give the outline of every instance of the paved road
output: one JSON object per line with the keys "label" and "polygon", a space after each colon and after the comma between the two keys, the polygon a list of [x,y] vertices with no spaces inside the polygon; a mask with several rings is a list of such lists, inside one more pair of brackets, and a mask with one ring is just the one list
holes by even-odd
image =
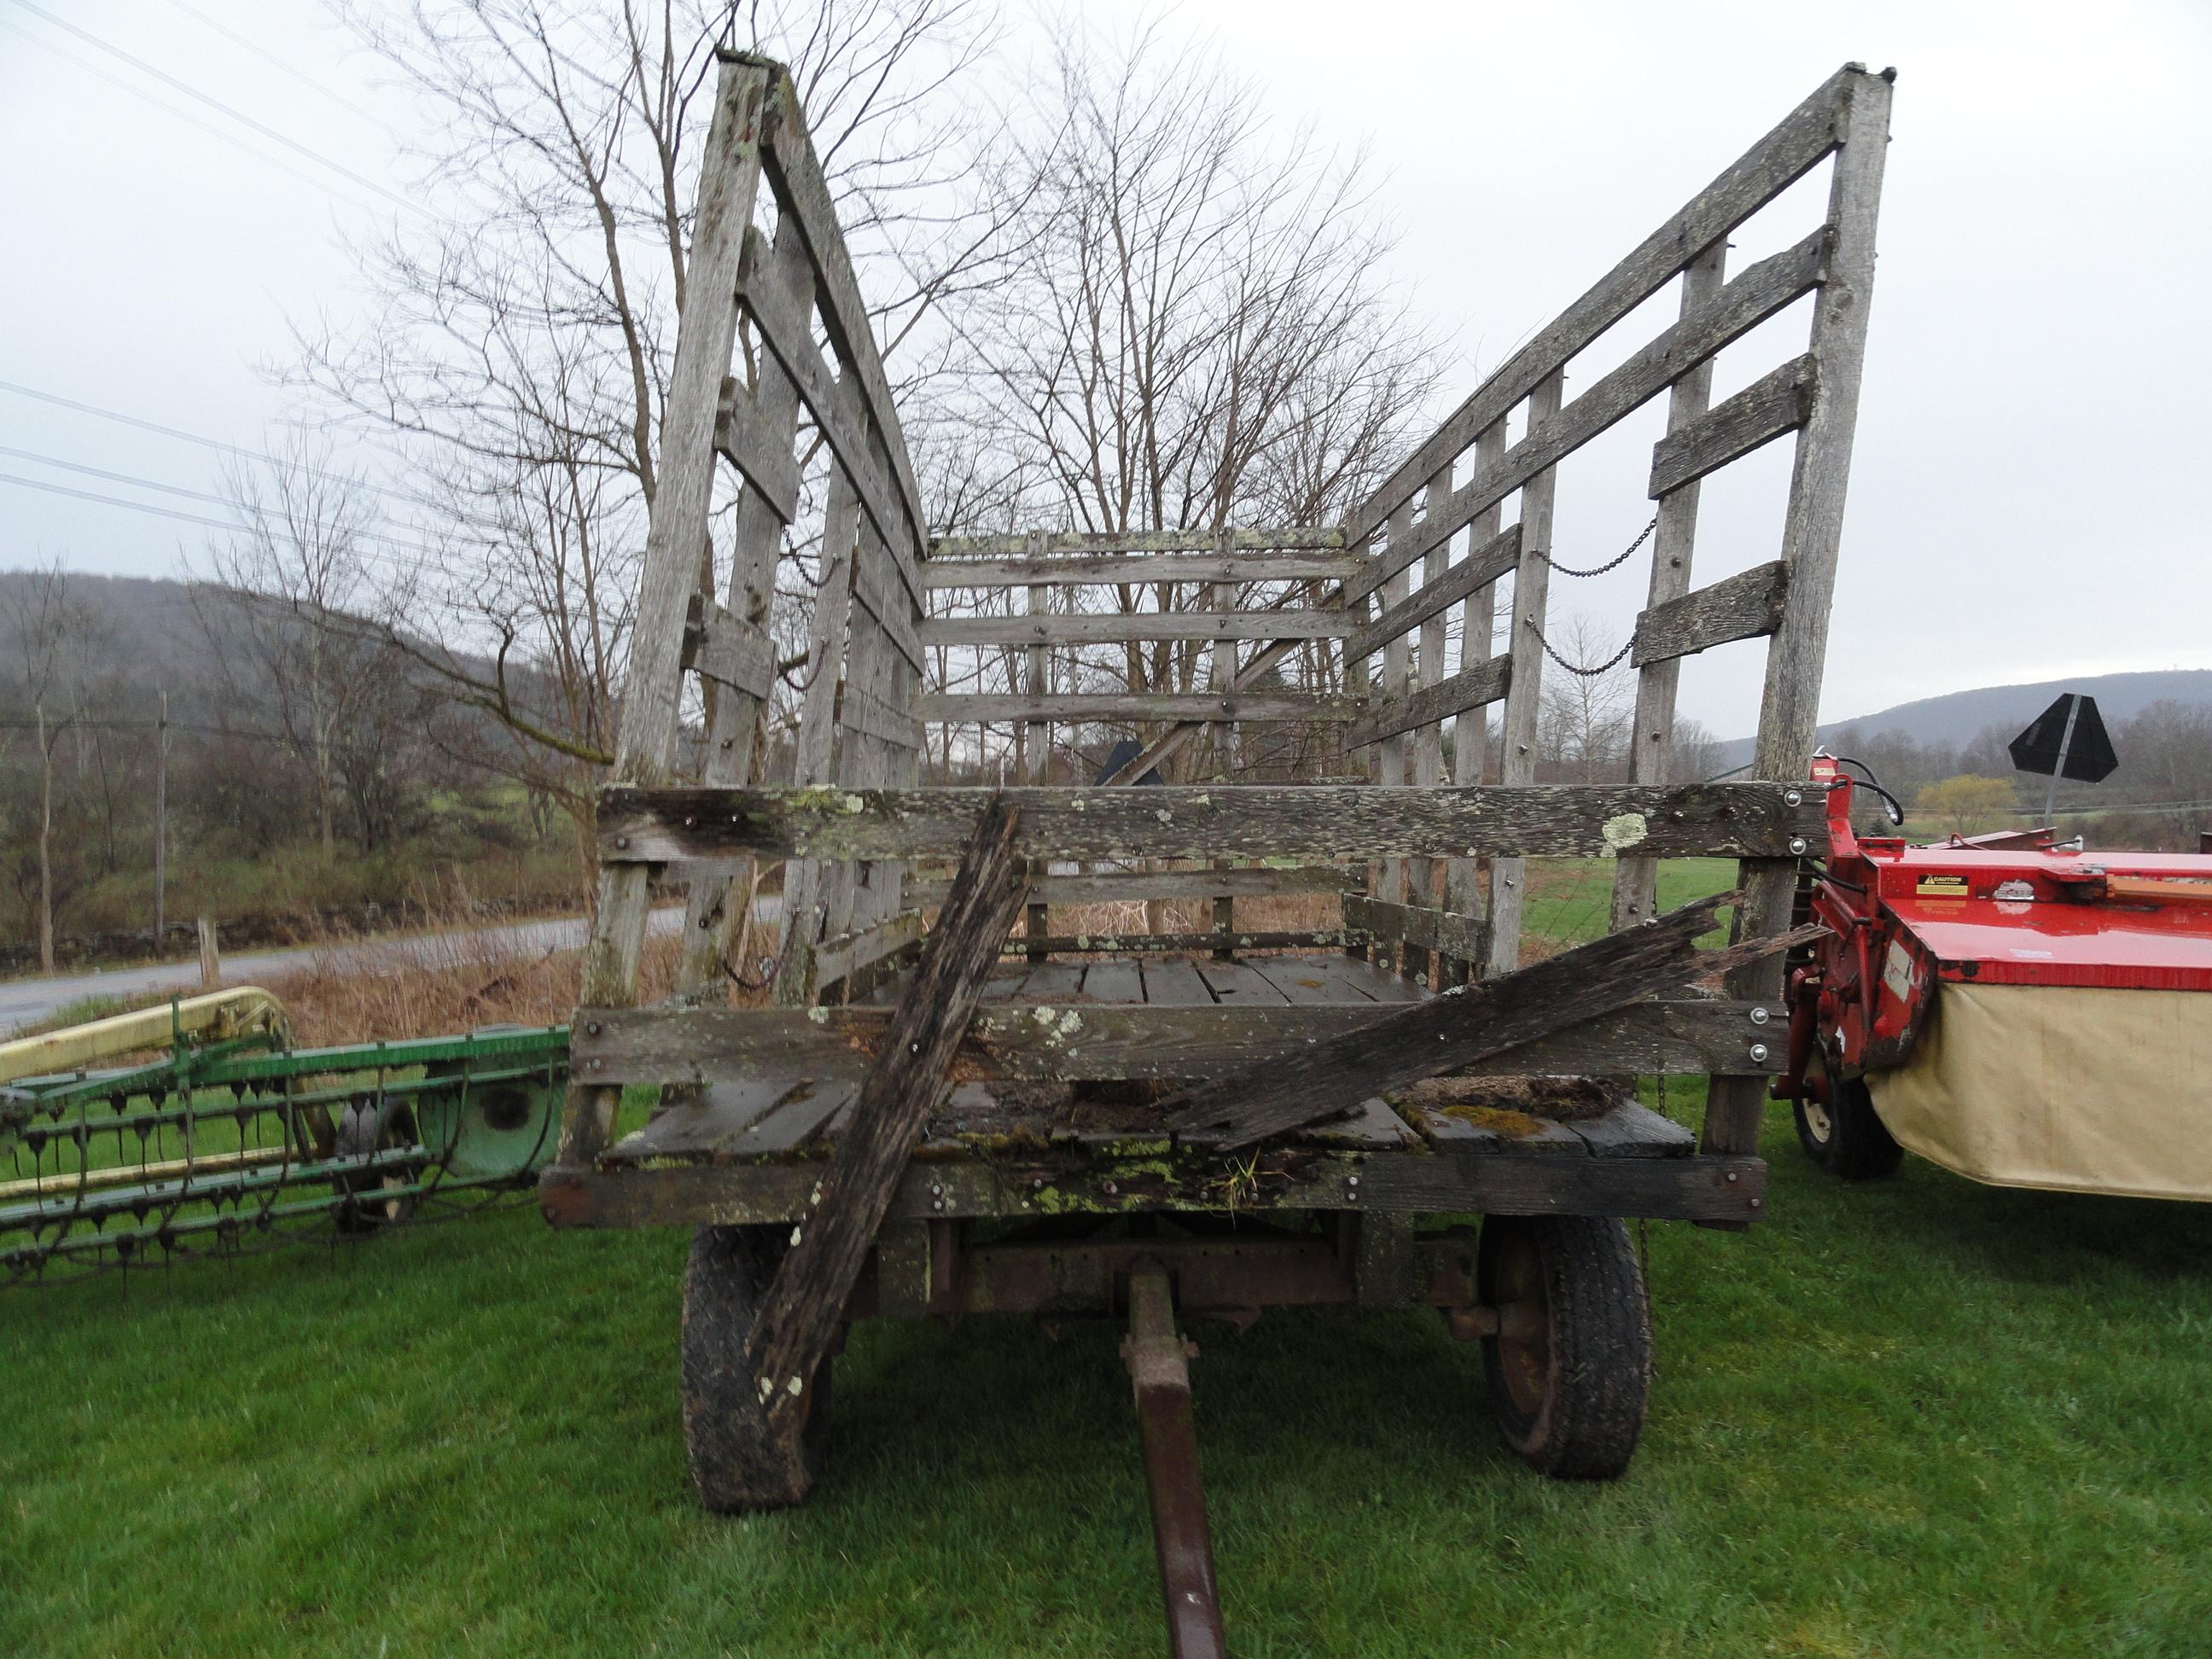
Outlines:
{"label": "paved road", "polygon": [[[61,1006],[92,995],[130,997],[162,989],[198,988],[198,963],[187,961],[48,978],[0,981],[0,1036],[49,1018]],[[557,918],[514,923],[460,933],[384,939],[326,951],[338,963],[388,962],[394,954],[428,954],[456,940],[510,943],[533,952],[580,948],[586,937],[582,918]],[[318,953],[314,949],[295,949],[224,954],[222,963],[226,983],[246,983],[305,964]],[[656,909],[648,924],[654,933],[665,933],[681,926],[681,908]],[[773,894],[758,900],[763,920],[773,919],[778,907]]]}

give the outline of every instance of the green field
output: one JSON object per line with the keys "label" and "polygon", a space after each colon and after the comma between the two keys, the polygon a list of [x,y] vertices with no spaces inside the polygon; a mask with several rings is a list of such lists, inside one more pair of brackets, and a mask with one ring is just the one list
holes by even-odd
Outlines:
{"label": "green field", "polygon": [[[697,1509],[684,1468],[676,1387],[678,1234],[555,1235],[526,1209],[368,1243],[0,1295],[8,1414],[0,1464],[0,1654],[1157,1654],[1163,1644],[1133,1424],[1114,1327],[1005,1321],[862,1328],[836,1368],[836,1452],[823,1489],[803,1512],[733,1521]],[[1810,1170],[1778,1108],[1766,1129],[1773,1218],[1745,1236],[1654,1224],[1648,1239],[1660,1364],[1641,1455],[1612,1487],[1547,1485],[1504,1455],[1486,1422],[1478,1358],[1423,1314],[1276,1313],[1246,1333],[1200,1325],[1196,1401],[1229,1626],[1238,1654],[2204,1654],[2212,1626],[2212,1209],[1993,1191],[1910,1160],[1895,1181],[1845,1189]],[[1589,896],[1565,870],[1539,896],[1571,921]],[[1698,1089],[1675,1079],[1669,1104],[1693,1117]]]}

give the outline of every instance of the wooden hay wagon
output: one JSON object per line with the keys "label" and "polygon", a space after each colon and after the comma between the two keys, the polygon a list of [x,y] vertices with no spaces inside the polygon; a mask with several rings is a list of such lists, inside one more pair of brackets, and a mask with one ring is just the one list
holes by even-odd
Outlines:
{"label": "wooden hay wagon", "polygon": [[[726,59],[703,173],[613,780],[602,801],[599,891],[560,1152],[540,1191],[558,1226],[694,1225],[682,1352],[686,1425],[698,1488],[714,1509],[772,1507],[806,1497],[825,1449],[830,1356],[854,1319],[987,1312],[1127,1315],[1172,1632],[1182,1652],[1219,1643],[1176,1311],[1239,1320],[1291,1304],[1431,1305],[1483,1349],[1497,1419],[1523,1457],[1559,1476],[1617,1475],[1636,1444],[1650,1371],[1649,1315],[1624,1216],[1743,1226],[1764,1203],[1756,1133],[1782,1048],[1778,956],[1823,802],[1807,778],[1860,377],[1891,84],[1855,65],[1841,70],[1509,360],[1342,523],[934,544],[848,257],[788,76],[771,62]],[[1538,785],[1535,750],[1559,464],[1663,393],[1649,600],[1635,630],[1634,781],[1617,787]],[[776,656],[765,629],[776,564],[803,505],[793,437],[802,416],[830,453],[804,702],[790,777],[754,776]],[[1742,781],[1670,781],[1676,672],[1685,656],[1755,638],[1768,641],[1755,759]],[[1787,434],[1796,455],[1773,556],[1702,587],[1691,574],[1701,478]],[[1612,933],[1524,967],[1525,860],[1553,854],[1614,860]],[[1716,854],[1742,861],[1735,946],[1692,959],[1716,902],[1655,917],[1658,860]],[[729,1006],[726,956],[762,861],[784,869],[771,1006]],[[1021,783],[1001,790],[929,781],[926,727],[1024,732]],[[689,887],[682,981],[667,1003],[634,1006],[650,884],[659,872]],[[1733,273],[1723,266],[1736,228],[1823,163],[1826,206],[1800,239]],[[1182,693],[1101,689],[1086,649],[1186,641],[1202,684]],[[1626,1079],[1659,1072],[1711,1078],[1702,1139],[1635,1103]],[[1802,300],[1782,365],[1729,363],[1734,394],[1714,398],[1716,354]],[[718,594],[699,591],[719,459],[742,476]],[[1197,905],[1210,925],[1112,933],[1072,905]],[[1052,728],[1127,734],[1099,777],[1054,771]],[[1012,690],[933,690],[945,664],[994,651],[1019,668]],[[1239,906],[1340,892],[1340,916],[1237,924]],[[1616,325],[1672,283],[1680,302],[1625,348]],[[655,1086],[650,1119],[617,1134],[623,1090]],[[730,378],[741,317],[760,345],[750,385]],[[1568,396],[1568,368],[1603,336],[1606,368]],[[705,686],[703,723],[684,716],[685,670]]]}

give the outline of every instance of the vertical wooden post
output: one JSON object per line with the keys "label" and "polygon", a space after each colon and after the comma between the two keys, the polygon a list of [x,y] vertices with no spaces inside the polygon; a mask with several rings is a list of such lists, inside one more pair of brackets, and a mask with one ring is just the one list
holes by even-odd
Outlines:
{"label": "vertical wooden post", "polygon": [[[1468,710],[1455,719],[1453,780],[1457,786],[1474,786],[1485,782],[1490,759],[1487,708]],[[1463,672],[1491,658],[1496,593],[1496,582],[1485,584],[1462,603],[1460,666]],[[1444,907],[1462,915],[1486,915],[1487,906],[1476,859],[1462,857],[1448,861]],[[1506,423],[1501,419],[1479,434],[1474,447],[1474,475],[1479,477],[1495,469],[1506,449]],[[1496,537],[1501,526],[1502,504],[1495,504],[1476,515],[1470,526],[1469,556]],[[1452,983],[1482,974],[1486,963],[1455,962],[1451,973]]]}
{"label": "vertical wooden post", "polygon": [[219,988],[221,982],[221,969],[216,928],[211,918],[203,914],[196,919],[199,983],[204,992]]}
{"label": "vertical wooden post", "polygon": [[[1809,417],[1798,435],[1782,548],[1790,578],[1780,627],[1770,641],[1760,724],[1755,742],[1752,776],[1784,782],[1805,781],[1814,745],[1831,603],[1840,540],[1875,268],[1875,234],[1887,140],[1891,90],[1887,79],[1860,71],[1850,78],[1839,124],[1843,142],[1834,158],[1828,214],[1832,236],[1828,277],[1816,300],[1810,340],[1818,370]],[[1701,1144],[1708,1152],[1741,1153],[1755,1151],[1767,1092],[1764,1079],[1723,1077],[1711,1085]],[[1735,919],[1739,938],[1778,932],[1790,925],[1797,867],[1795,859],[1745,861],[1739,883],[1747,896]],[[1778,994],[1782,964],[1772,960],[1739,970],[1727,982],[1731,996],[1769,1000]]]}
{"label": "vertical wooden post", "polygon": [[[836,780],[837,687],[844,673],[846,645],[853,611],[854,566],[860,526],[861,507],[856,489],[843,466],[833,461],[825,507],[821,586],[816,590],[808,638],[808,680],[794,750],[793,784],[802,787],[828,785]],[[784,943],[772,996],[780,1006],[799,1006],[811,1003],[815,991],[814,954],[826,914],[826,878],[823,860],[801,857],[786,862],[783,901]],[[849,389],[841,381],[841,396]]]}
{"label": "vertical wooden post", "polygon": [[[1500,737],[1499,781],[1509,786],[1534,782],[1537,739],[1557,473],[1553,466],[1529,479],[1522,490],[1522,533],[1515,574],[1509,649],[1510,674]],[[1525,893],[1525,860],[1514,857],[1491,860],[1489,974],[1514,972],[1518,965]],[[1559,411],[1563,399],[1564,369],[1554,369],[1535,386],[1528,401],[1530,430]]]}
{"label": "vertical wooden post", "polygon": [[[1388,703],[1402,703],[1410,691],[1412,644],[1403,634],[1384,644],[1382,696]],[[1400,733],[1380,741],[1376,765],[1378,783],[1386,787],[1407,784],[1412,738]],[[1406,860],[1388,857],[1380,862],[1373,887],[1377,897],[1387,903],[1402,904],[1406,898]],[[1385,580],[1376,598],[1383,613],[1410,594],[1411,568],[1407,566]],[[1389,547],[1401,550],[1413,534],[1413,503],[1409,498],[1389,520]],[[1404,973],[1407,949],[1401,939],[1379,950],[1378,960],[1384,960],[1394,972]]]}
{"label": "vertical wooden post", "polygon": [[[1441,611],[1420,624],[1416,665],[1417,684],[1425,688],[1443,678],[1447,620]],[[1436,788],[1442,781],[1442,721],[1429,723],[1411,736],[1413,785]],[[1409,861],[1411,902],[1427,908],[1438,905],[1437,883],[1441,866],[1437,860],[1424,857]],[[1437,982],[1443,959],[1421,947],[1405,945],[1401,973],[1429,986]],[[1430,479],[1424,497],[1424,518],[1442,514],[1450,495],[1452,467],[1449,460]],[[1443,578],[1449,562],[1451,538],[1445,538],[1427,550],[1421,574],[1424,584]]]}
{"label": "vertical wooden post", "polygon": [[155,778],[153,872],[154,876],[153,951],[156,958],[163,952],[166,931],[166,776],[168,740],[167,696],[166,690],[160,693]]}
{"label": "vertical wooden post", "polygon": [[[677,986],[678,998],[696,1003],[720,995],[724,983],[721,970],[740,920],[732,906],[736,895],[751,891],[750,866],[734,878],[694,876],[687,898],[684,945]],[[780,515],[758,490],[747,486],[737,506],[727,607],[733,616],[765,633],[769,627],[775,567],[785,528]],[[721,688],[707,725],[702,783],[740,787],[750,781],[762,702],[733,688]],[[764,441],[789,447],[795,437],[798,399],[795,387],[770,352],[759,353],[757,383],[752,390],[753,409]],[[789,216],[778,227],[770,261],[770,278],[787,292],[800,286],[807,269],[804,242]]]}
{"label": "vertical wooden post", "polygon": [[[771,72],[758,62],[726,59],[722,64],[696,204],[687,290],[662,424],[659,463],[623,686],[611,783],[634,785],[663,784],[672,774],[680,713],[682,641],[699,548],[707,536],[716,461],[714,441],[720,386],[730,366],[737,323],[737,280],[744,233],[750,220],[760,177],[759,130]],[[583,963],[580,1002],[584,1006],[626,1006],[635,1001],[638,962],[647,921],[648,871],[642,864],[607,864],[599,868],[592,931]],[[557,1156],[565,1165],[589,1164],[611,1138],[620,1089],[578,1082],[570,1088]]]}
{"label": "vertical wooden post", "polygon": [[[1024,731],[1024,781],[1036,785],[1048,781],[1049,724],[1042,721],[1029,723]],[[1024,933],[1030,942],[1024,957],[1031,963],[1042,963],[1048,955],[1042,944],[1048,931],[1048,907],[1042,902],[1030,902],[1024,908]],[[1040,641],[1028,647],[1024,662],[1024,684],[1028,695],[1036,697],[1047,695],[1048,647]],[[1043,615],[1052,609],[1052,590],[1047,586],[1033,585],[1025,589],[1025,607],[1030,616]],[[1042,558],[1046,544],[1042,531],[1031,534],[1030,555],[1034,558]],[[1045,860],[1031,860],[1026,866],[1032,878],[1044,874],[1047,866]]]}
{"label": "vertical wooden post", "polygon": [[[1635,711],[1631,733],[1629,781],[1662,785],[1670,781],[1669,770],[1680,659],[1646,664],[1638,672]],[[1646,609],[1680,597],[1690,590],[1700,484],[1695,479],[1665,495],[1660,503]],[[1657,860],[1650,857],[1622,856],[1616,869],[1610,926],[1614,932],[1656,915]],[[1686,318],[1709,304],[1723,288],[1727,244],[1724,238],[1703,252],[1684,269],[1680,312]],[[1714,360],[1708,356],[1675,381],[1670,392],[1668,430],[1679,432],[1705,413],[1710,406]]]}
{"label": "vertical wooden post", "polygon": [[[1211,643],[1209,662],[1209,690],[1225,699],[1233,690],[1237,671],[1237,646],[1233,640],[1219,639]],[[1216,961],[1234,961],[1234,897],[1224,894],[1212,899],[1211,922],[1215,941],[1212,955]],[[1217,778],[1224,784],[1233,781],[1237,763],[1237,726],[1231,720],[1213,726]],[[1217,611],[1234,611],[1237,588],[1232,581],[1210,585],[1206,590],[1206,608]],[[1234,550],[1234,532],[1224,523],[1217,538],[1217,552],[1225,559]],[[1229,860],[1214,860],[1215,869],[1229,868]]]}

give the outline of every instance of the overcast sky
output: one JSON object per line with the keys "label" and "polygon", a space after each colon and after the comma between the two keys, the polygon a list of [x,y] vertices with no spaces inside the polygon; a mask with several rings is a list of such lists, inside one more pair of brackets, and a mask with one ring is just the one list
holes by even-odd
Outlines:
{"label": "overcast sky", "polygon": [[[1167,25],[1209,43],[1261,88],[1270,111],[1373,161],[1378,210],[1401,234],[1391,275],[1461,354],[1455,398],[1847,59],[1899,70],[1868,367],[1823,709],[1832,719],[1952,689],[2117,669],[2212,666],[2212,574],[2204,484],[2212,344],[2204,290],[2212,241],[2212,7],[2201,3],[1779,5],[1698,0],[1575,4],[1187,0]],[[310,0],[0,0],[0,380],[216,439],[258,447],[286,404],[256,368],[289,351],[288,318],[349,317],[357,304],[337,236],[389,216],[405,181],[394,141],[415,117]],[[222,488],[209,450],[0,389],[0,473],[221,518],[221,507],[67,470],[21,452],[211,494]],[[210,532],[191,525],[0,481],[0,568],[57,557],[83,571],[167,574]],[[1656,410],[1563,471],[1556,552],[1565,563],[1601,563],[1638,530]],[[1698,567],[1715,577],[1771,557],[1786,456],[1779,445],[1708,494]],[[1729,736],[1751,729],[1759,657],[1746,645],[1689,664],[1682,710]],[[1555,600],[1624,638],[1644,581],[1635,562],[1612,579],[1555,586]],[[1794,240],[1818,220],[1818,191],[1798,191],[1746,232],[1735,264]],[[1762,337],[1723,362],[1723,395],[1802,347]],[[1159,9],[1092,0],[1075,8],[1110,28]],[[192,94],[216,99],[270,131],[246,130]],[[1018,73],[1026,34],[1017,27],[999,73]],[[284,146],[286,138],[338,163],[353,179]],[[132,68],[83,34],[143,61]]]}

